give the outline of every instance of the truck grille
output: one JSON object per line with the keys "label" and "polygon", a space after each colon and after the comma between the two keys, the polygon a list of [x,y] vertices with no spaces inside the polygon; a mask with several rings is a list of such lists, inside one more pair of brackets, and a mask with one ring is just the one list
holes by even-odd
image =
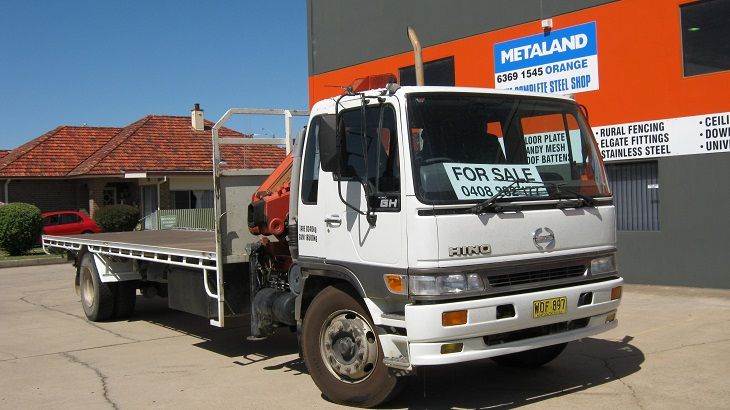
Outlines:
{"label": "truck grille", "polygon": [[583,276],[586,270],[586,265],[574,265],[576,266],[561,267],[548,269],[502,274],[488,274],[486,277],[491,287],[499,287],[512,286],[540,282],[571,278]]}

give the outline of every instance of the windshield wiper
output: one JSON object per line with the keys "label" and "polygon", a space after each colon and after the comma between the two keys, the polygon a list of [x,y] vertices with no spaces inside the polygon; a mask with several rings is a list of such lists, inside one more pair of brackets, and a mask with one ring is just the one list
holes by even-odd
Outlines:
{"label": "windshield wiper", "polygon": [[512,194],[516,191],[512,188],[516,183],[519,188],[519,183],[526,183],[530,181],[522,179],[517,179],[489,198],[482,202],[470,208],[470,211],[475,214],[480,214],[490,212],[516,212],[522,209],[521,205],[509,204],[501,204],[495,203],[498,199],[508,194]]}
{"label": "windshield wiper", "polygon": [[[574,190],[566,187],[564,183],[560,183],[540,181],[530,181],[518,179],[502,189],[496,194],[469,209],[472,213],[477,214],[492,212],[498,213],[503,212],[516,212],[521,210],[523,206],[516,204],[503,204],[497,203],[497,200],[508,195],[514,194],[520,187],[519,183],[536,184],[540,184],[548,190],[548,195],[550,195],[550,190],[559,195],[558,199],[560,200],[555,206],[560,209],[571,208],[579,208],[585,206],[595,206],[596,200],[591,197]],[[512,187],[517,184],[517,188]]]}
{"label": "windshield wiper", "polygon": [[596,202],[594,198],[581,193],[570,188],[567,188],[565,183],[545,182],[537,182],[548,188],[553,188],[555,193],[561,196],[557,199],[572,199],[573,201],[558,202],[557,207],[560,208],[573,208],[585,206],[595,206]]}

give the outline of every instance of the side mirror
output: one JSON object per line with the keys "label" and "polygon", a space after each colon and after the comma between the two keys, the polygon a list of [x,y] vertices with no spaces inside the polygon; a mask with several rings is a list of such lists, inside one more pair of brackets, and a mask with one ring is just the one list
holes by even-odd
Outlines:
{"label": "side mirror", "polygon": [[336,129],[337,121],[336,115],[332,114],[327,114],[319,117],[320,118],[319,123],[318,142],[320,159],[322,170],[326,172],[334,172],[338,169],[339,155],[339,145],[337,140],[338,138]]}

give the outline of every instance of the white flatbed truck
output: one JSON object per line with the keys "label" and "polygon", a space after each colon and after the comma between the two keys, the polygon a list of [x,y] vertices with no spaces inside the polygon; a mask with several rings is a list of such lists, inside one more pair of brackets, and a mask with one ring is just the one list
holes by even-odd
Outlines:
{"label": "white flatbed truck", "polygon": [[[615,213],[602,160],[580,105],[566,97],[496,90],[449,87],[403,87],[390,83],[378,90],[353,91],[314,104],[307,126],[293,144],[292,155],[254,195],[250,204],[236,182],[246,171],[220,170],[219,144],[252,142],[218,138],[217,130],[232,114],[253,111],[232,109],[213,128],[216,232],[147,231],[76,236],[43,236],[43,247],[73,252],[78,267],[76,281],[86,315],[91,321],[131,316],[137,290],[168,297],[169,307],[208,317],[214,326],[224,326],[228,317],[251,314],[251,338],[264,339],[278,328],[287,327],[298,332],[301,353],[314,382],[331,401],[353,405],[374,406],[397,394],[404,378],[422,367],[491,358],[503,365],[540,366],[558,356],[567,343],[615,328],[622,282],[615,265]],[[263,237],[246,251],[240,244],[247,230]],[[289,120],[293,111],[277,110]],[[249,260],[248,270],[236,264]]]}

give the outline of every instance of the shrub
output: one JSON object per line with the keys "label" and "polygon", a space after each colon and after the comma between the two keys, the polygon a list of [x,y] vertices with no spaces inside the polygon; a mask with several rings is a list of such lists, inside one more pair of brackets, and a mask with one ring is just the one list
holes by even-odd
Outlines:
{"label": "shrub", "polygon": [[140,214],[138,208],[128,205],[111,205],[100,208],[94,212],[93,218],[100,228],[106,232],[121,232],[134,230],[140,217]]}
{"label": "shrub", "polygon": [[28,251],[38,244],[38,241],[42,231],[43,223],[40,210],[35,205],[24,203],[13,203],[0,206],[0,247],[6,251],[11,255],[20,255]]}

